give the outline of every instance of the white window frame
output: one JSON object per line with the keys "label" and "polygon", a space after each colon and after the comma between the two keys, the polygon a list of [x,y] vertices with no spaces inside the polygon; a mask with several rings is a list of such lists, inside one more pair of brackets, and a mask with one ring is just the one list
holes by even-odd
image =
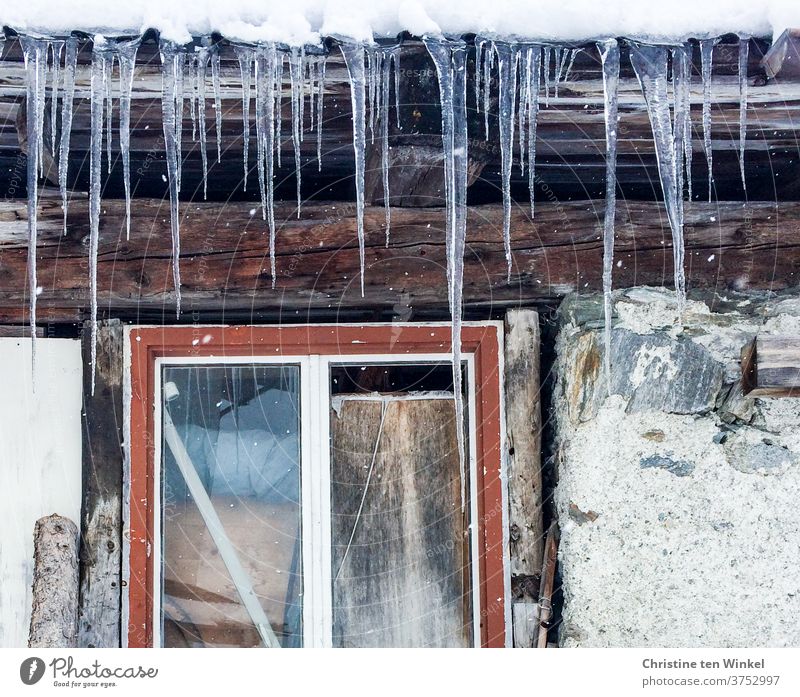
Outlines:
{"label": "white window frame", "polygon": [[[153,646],[162,647],[162,498],[162,436],[163,366],[188,366],[267,365],[300,366],[300,422],[302,573],[303,603],[303,647],[332,647],[332,601],[330,468],[331,464],[330,429],[331,396],[329,379],[331,366],[359,364],[396,365],[452,362],[452,353],[277,356],[272,355],[156,357],[154,395],[154,477],[158,487],[153,520],[154,588],[153,599]],[[470,490],[470,565],[473,647],[480,647],[480,598],[478,514],[476,420],[476,393],[474,355],[464,352],[460,357],[467,370],[468,461]],[[506,607],[511,598],[506,588]],[[510,625],[507,619],[507,638]]]}

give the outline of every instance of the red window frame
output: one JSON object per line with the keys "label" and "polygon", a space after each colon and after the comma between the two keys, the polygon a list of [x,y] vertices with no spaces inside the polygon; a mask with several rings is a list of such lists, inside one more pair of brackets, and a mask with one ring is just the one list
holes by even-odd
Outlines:
{"label": "red window frame", "polygon": [[[153,639],[153,598],[156,561],[153,557],[154,516],[159,489],[154,479],[155,431],[155,373],[157,357],[204,357],[278,356],[395,354],[409,359],[414,354],[450,353],[451,330],[449,325],[392,325],[195,326],[137,327],[129,329],[130,383],[129,555],[127,646],[132,647],[151,647]],[[478,560],[481,647],[505,647],[507,628],[506,560],[507,556],[504,531],[505,509],[501,419],[502,390],[501,327],[496,323],[462,326],[462,352],[474,356],[477,494],[479,554]]]}

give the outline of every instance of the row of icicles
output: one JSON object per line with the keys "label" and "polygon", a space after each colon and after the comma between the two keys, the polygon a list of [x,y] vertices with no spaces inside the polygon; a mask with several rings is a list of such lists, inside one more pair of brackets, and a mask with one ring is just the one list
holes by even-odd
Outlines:
{"label": "row of icicles", "polygon": [[[511,43],[480,37],[475,40],[474,107],[485,114],[485,136],[488,140],[492,76],[496,72],[503,203],[503,235],[509,278],[512,266],[510,235],[511,209],[510,181],[516,141],[520,170],[527,168],[533,217],[537,115],[541,99],[547,106],[551,94],[567,76],[579,50],[532,43]],[[285,67],[288,63],[292,117],[291,132],[297,181],[298,217],[300,213],[300,143],[304,137],[304,108],[308,97],[311,129],[316,131],[320,169],[326,55],[264,44],[235,47],[242,78],[244,174],[248,172],[248,147],[251,136],[250,107],[254,99],[258,178],[262,215],[269,232],[269,254],[274,288],[276,228],[273,197],[274,166],[281,158],[281,112]],[[679,311],[685,303],[683,224],[683,195],[691,196],[692,125],[690,112],[691,44],[667,46],[629,42],[631,61],[642,90],[654,136],[659,174],[673,240],[675,290]],[[58,174],[66,232],[67,209],[67,174],[78,46],[76,37],[59,40],[21,36],[27,79],[29,266],[30,324],[35,327],[37,287],[36,270],[37,181],[42,171],[46,90],[50,87],[51,148],[58,156]],[[210,41],[188,48],[162,40],[162,112],[171,209],[172,263],[178,315],[180,311],[180,195],[184,115],[188,100],[194,141],[199,137],[205,197],[208,170],[206,112],[209,66],[216,118],[216,156],[221,157],[220,53]],[[454,367],[459,364],[463,266],[467,221],[467,43],[427,37],[424,42],[436,67],[441,97],[446,206],[447,289],[452,321]],[[96,343],[97,311],[97,265],[104,128],[109,156],[111,149],[114,62],[118,63],[119,139],[123,167],[128,233],[130,229],[130,108],[136,55],[141,39],[111,41],[97,35],[94,41],[91,66],[90,234],[89,254],[92,344]],[[364,293],[364,186],[366,138],[381,140],[387,245],[390,227],[388,160],[389,106],[392,67],[397,118],[400,71],[398,47],[341,43],[351,89],[361,289]],[[619,41],[612,39],[596,44],[602,61],[606,135],[606,196],[603,275],[606,336],[606,374],[610,375],[611,286],[613,262],[616,185],[617,101],[620,61]],[[712,56],[716,39],[700,40],[703,95],[702,119],[703,145],[708,165],[709,198],[712,186],[710,104]],[[741,39],[739,57],[741,178],[746,132],[748,40]],[[459,424],[463,413],[460,369],[453,372]],[[459,450],[463,461],[464,443],[460,428]],[[56,123],[60,98],[60,124]]]}

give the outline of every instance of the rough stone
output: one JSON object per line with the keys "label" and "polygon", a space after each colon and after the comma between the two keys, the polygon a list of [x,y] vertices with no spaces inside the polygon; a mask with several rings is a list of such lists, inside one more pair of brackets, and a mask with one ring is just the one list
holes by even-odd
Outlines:
{"label": "rough stone", "polygon": [[559,559],[565,600],[560,644],[567,646],[707,647],[712,646],[800,646],[800,564],[797,553],[800,525],[796,502],[800,496],[800,399],[754,399],[741,397],[739,359],[740,348],[757,333],[780,333],[800,322],[800,293],[695,296],[678,323],[672,295],[663,289],[627,289],[614,292],[616,315],[612,338],[612,393],[609,397],[603,368],[602,303],[596,295],[565,301],[558,335],[554,408],[556,439],[553,461],[558,463],[555,503],[561,528]]}
{"label": "rough stone", "polygon": [[693,463],[683,460],[677,460],[668,456],[656,455],[650,455],[640,460],[640,467],[645,469],[650,468],[661,468],[679,477],[689,476],[693,471],[695,467]]}

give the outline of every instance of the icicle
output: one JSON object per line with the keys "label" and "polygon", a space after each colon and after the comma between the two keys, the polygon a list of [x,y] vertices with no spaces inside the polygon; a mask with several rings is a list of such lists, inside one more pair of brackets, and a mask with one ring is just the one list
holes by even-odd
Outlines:
{"label": "icicle", "polygon": [[273,43],[256,48],[256,130],[259,149],[259,181],[262,205],[262,216],[268,221],[269,235],[269,248],[272,286],[274,290],[276,282],[275,240],[276,230],[274,211],[274,166],[275,134],[274,127],[276,50]]}
{"label": "icicle", "polygon": [[280,169],[281,164],[282,126],[282,103],[283,81],[283,74],[284,52],[281,51],[277,53],[276,60],[276,104],[275,108],[276,120],[275,126],[276,132],[275,141],[276,139],[276,159],[277,165]]}
{"label": "icicle", "polygon": [[52,78],[50,116],[51,146],[51,153],[55,154],[56,150],[57,119],[60,77],[60,66],[64,45],[64,41],[55,41],[51,43],[52,59]]}
{"label": "icicle", "polygon": [[302,125],[303,83],[303,54],[299,48],[292,48],[289,55],[292,120],[292,138],[294,154],[297,204],[297,217],[300,218],[301,194],[301,153],[300,149]]}
{"label": "icicle", "polygon": [[711,123],[711,80],[713,52],[717,39],[704,39],[700,41],[701,55],[701,66],[703,90],[702,122],[703,126],[703,139],[708,168],[708,201],[712,200],[713,181]]}
{"label": "icicle", "polygon": [[253,55],[252,49],[248,47],[236,46],[235,51],[239,62],[242,87],[243,150],[243,192],[247,189],[249,147],[250,137],[250,120],[251,78]]}
{"label": "icicle", "polygon": [[483,69],[484,67],[483,82],[484,112],[485,136],[485,140],[489,140],[489,115],[491,103],[491,71],[494,63],[495,53],[493,44],[490,44],[488,51],[484,58]]}
{"label": "icicle", "polygon": [[[307,61],[305,53],[305,49],[301,46],[300,50],[299,73],[299,90],[298,94],[299,122],[299,141],[302,143],[304,139],[304,119],[305,97],[305,68]],[[298,205],[298,216],[299,214],[299,203]]]}
{"label": "icicle", "polygon": [[207,69],[209,58],[210,49],[206,47],[202,47],[196,51],[196,75],[198,102],[198,124],[200,140],[200,147],[202,168],[203,190],[203,199],[207,199],[208,160],[207,151],[206,110],[206,87]]}
{"label": "icicle", "polygon": [[386,245],[388,249],[390,238],[391,216],[389,185],[389,93],[391,52],[384,52],[383,57],[381,81],[380,119],[381,133],[381,155],[382,177],[385,213],[385,223],[386,227],[385,234]]}
{"label": "icicle", "polygon": [[503,42],[493,42],[493,48],[497,55],[499,79],[499,111],[498,116],[500,137],[503,205],[504,212],[503,223],[503,232],[505,255],[507,263],[507,280],[511,280],[512,260],[510,237],[511,213],[511,201],[510,182],[513,157],[514,129],[515,114],[514,109],[517,86],[517,66],[519,51],[516,46]]}
{"label": "icicle", "polygon": [[103,77],[105,93],[106,125],[106,142],[107,170],[110,175],[112,169],[112,122],[113,108],[112,85],[112,80],[114,60],[114,53],[110,51],[105,55],[105,71]]}
{"label": "icicle", "polygon": [[400,104],[400,64],[399,60],[400,58],[401,46],[397,46],[392,53],[392,58],[394,69],[394,88],[395,100],[396,124],[398,129],[401,129]]}
{"label": "icicle", "polygon": [[555,75],[554,97],[557,99],[559,95],[559,85],[562,79],[562,75],[567,62],[569,51],[565,48],[557,48],[557,58],[554,66],[556,70]]}
{"label": "icicle", "polygon": [[90,176],[89,209],[90,230],[89,259],[90,292],[91,304],[91,343],[92,393],[94,394],[97,332],[97,273],[101,195],[102,154],[104,103],[109,96],[108,84],[108,64],[112,56],[103,37],[94,36],[91,71],[90,132]]}
{"label": "icicle", "polygon": [[183,124],[185,93],[185,68],[186,56],[181,50],[175,54],[175,106],[176,112],[175,127],[176,131],[175,136],[176,153],[178,165],[176,173],[177,185],[177,191],[180,192],[182,183],[182,148]]}
{"label": "icicle", "polygon": [[608,393],[611,396],[611,333],[612,311],[612,280],[616,202],[616,170],[617,148],[618,104],[617,100],[620,62],[619,46],[616,39],[611,39],[598,44],[603,70],[605,130],[606,140],[606,192],[605,196],[603,278],[604,308],[605,323],[604,330],[604,354]]}
{"label": "icicle", "polygon": [[326,67],[326,60],[327,56],[323,55],[318,60],[318,84],[316,124],[317,122],[317,149],[318,171],[322,171],[322,142],[323,120],[324,98]]}
{"label": "icicle", "polygon": [[29,319],[31,334],[32,356],[32,370],[35,366],[36,350],[36,305],[38,289],[37,270],[38,178],[39,151],[43,126],[43,98],[42,82],[46,79],[47,41],[20,35],[26,72],[26,104],[28,149],[27,168],[28,259],[27,266],[29,301]]}
{"label": "icicle", "polygon": [[448,292],[452,320],[451,339],[454,397],[458,447],[461,470],[461,502],[463,511],[466,504],[466,451],[464,431],[464,407],[462,391],[461,362],[461,326],[463,275],[466,235],[466,202],[468,155],[466,100],[466,45],[462,42],[447,42],[435,39],[425,39],[425,44],[436,66],[439,84],[442,109],[442,137],[445,160],[445,184],[447,204],[447,227],[446,236]]}
{"label": "icicle", "polygon": [[475,105],[476,113],[480,113],[482,98],[482,65],[484,58],[484,48],[486,43],[486,39],[475,39],[475,62],[474,87]]}
{"label": "icicle", "polygon": [[572,49],[568,65],[562,81],[567,82],[571,73],[577,56],[583,50],[580,48]]}
{"label": "icicle", "polygon": [[130,239],[131,209],[130,156],[130,121],[131,97],[136,57],[140,40],[138,38],[132,41],[120,42],[117,47],[117,57],[119,65],[120,79],[120,147],[122,159],[126,209],[126,239]]}
{"label": "icicle", "polygon": [[75,87],[75,77],[77,57],[77,40],[74,36],[66,40],[66,46],[64,66],[64,94],[62,98],[61,133],[59,148],[58,174],[63,214],[63,233],[67,234],[67,222],[68,200],[67,182],[71,132],[73,116],[73,107]]}
{"label": "icicle", "polygon": [[192,129],[192,141],[197,143],[197,110],[198,106],[197,81],[197,65],[196,60],[190,59],[188,64],[189,68],[190,96],[190,114]]}
{"label": "icicle", "polygon": [[184,53],[174,44],[162,40],[160,47],[162,66],[162,115],[166,154],[170,197],[173,278],[176,294],[176,315],[180,315],[180,249],[179,187],[181,164],[179,144],[182,132],[182,108],[179,112],[176,106],[179,102],[182,106],[183,98],[178,94],[182,87],[182,75],[184,67]]}
{"label": "icicle", "polygon": [[531,217],[534,218],[535,198],[535,171],[536,143],[538,112],[538,103],[541,80],[541,60],[542,52],[539,46],[528,47],[526,52],[525,75],[526,86],[528,132],[527,138],[528,178],[531,212]]}
{"label": "icicle", "polygon": [[374,144],[375,132],[376,97],[377,83],[376,77],[377,71],[376,64],[378,52],[370,48],[366,50],[367,64],[367,75],[366,75],[368,94],[368,103],[369,107],[368,112],[370,134],[371,136],[371,143]]}
{"label": "icicle", "polygon": [[525,77],[525,60],[526,52],[520,51],[518,59],[520,75],[519,78],[519,100],[517,109],[518,117],[519,158],[520,174],[524,175],[525,171],[526,135],[526,120],[528,112],[527,104],[528,100],[528,81]]}
{"label": "icicle", "polygon": [[676,179],[676,166],[672,125],[670,117],[670,105],[667,92],[667,73],[668,53],[666,47],[630,43],[631,62],[638,78],[645,100],[654,138],[658,167],[668,219],[672,232],[675,286],[679,313],[683,310],[685,299],[684,254],[683,229],[683,205],[682,192],[677,192]]}
{"label": "icicle", "polygon": [[676,189],[679,196],[683,196],[684,183],[688,183],[688,196],[690,201],[692,194],[691,163],[692,159],[692,135],[690,86],[691,82],[691,45],[687,43],[672,50],[674,98],[675,102],[674,115],[675,156],[676,170]]}
{"label": "icicle", "polygon": [[43,59],[35,61],[39,72],[36,83],[37,92],[35,106],[37,110],[36,117],[36,123],[42,126],[36,131],[37,148],[37,170],[40,176],[44,176],[44,167],[43,163],[44,151],[44,120],[46,96],[47,70],[47,56],[49,49],[49,41],[43,39]]}
{"label": "icicle", "polygon": [[364,227],[364,190],[366,135],[366,87],[365,64],[365,47],[360,44],[340,44],[347,69],[350,83],[353,126],[353,142],[355,157],[357,230],[359,246],[361,295],[364,296],[365,250]]}
{"label": "icicle", "polygon": [[748,85],[747,78],[749,51],[749,38],[742,38],[739,42],[738,78],[739,86],[739,161],[742,185],[746,195],[745,161],[744,161],[746,148],[747,126],[747,98]]}
{"label": "icicle", "polygon": [[543,59],[542,63],[543,67],[544,87],[545,106],[549,108],[550,90],[550,68],[552,49],[548,46],[543,47]]}
{"label": "icicle", "polygon": [[220,55],[218,46],[213,52],[211,57],[212,75],[212,84],[214,95],[214,101],[216,128],[217,162],[221,162],[222,144],[221,136],[222,134],[222,109],[220,79]]}

